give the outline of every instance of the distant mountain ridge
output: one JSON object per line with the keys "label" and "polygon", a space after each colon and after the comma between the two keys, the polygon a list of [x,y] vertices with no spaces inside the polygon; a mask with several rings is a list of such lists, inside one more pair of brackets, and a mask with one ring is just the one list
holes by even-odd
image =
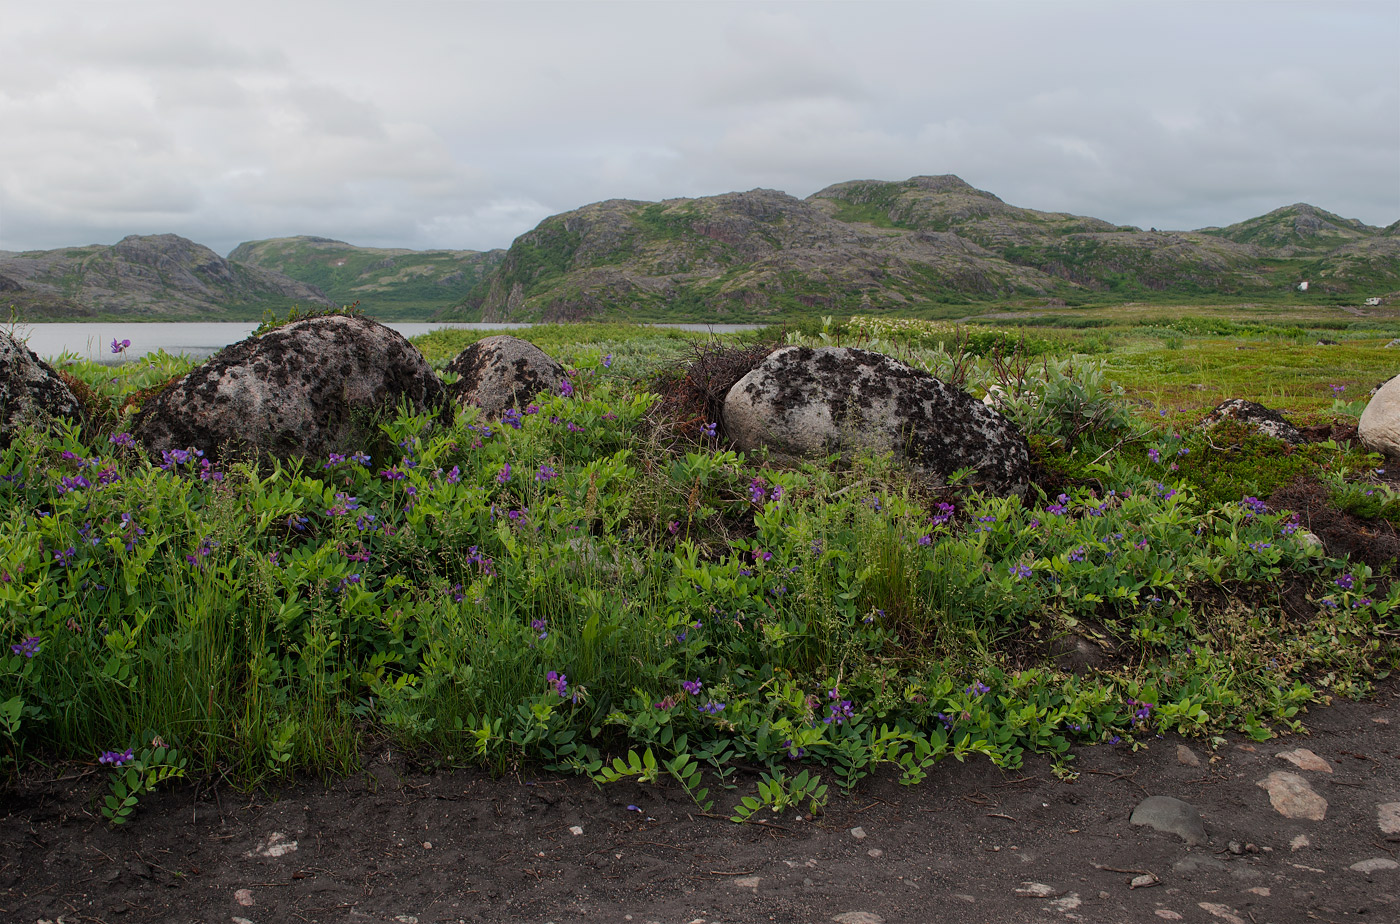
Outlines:
{"label": "distant mountain ridge", "polygon": [[1400,289],[1400,222],[1382,230],[1300,203],[1239,224],[1190,232],[1145,231],[1089,217],[1019,208],[954,176],[920,176],[897,182],[862,180],[834,184],[802,200],[769,189],[655,203],[613,199],[549,217],[514,242],[501,261],[459,307],[438,317],[493,321],[623,318],[691,320],[743,320],[803,313],[891,309],[927,311],[940,305],[1011,299],[1256,298],[1283,297],[1306,278],[1313,298],[1370,296]]}
{"label": "distant mountain ridge", "polygon": [[1400,291],[1400,220],[1380,229],[1300,202],[1233,225],[1182,232],[1120,226],[1097,218],[1020,208],[953,175],[839,182],[803,199],[767,189],[659,201],[607,200],[548,217],[502,251],[414,250],[360,247],[326,237],[300,236],[244,242],[226,258],[176,235],[130,236],[115,245],[0,254],[0,306],[14,304],[31,320],[108,316],[214,320],[258,317],[268,308],[355,303],[370,317],[493,321],[584,320],[759,321],[787,316],[891,310],[946,317],[975,312],[978,304],[1175,300],[1352,302]]}
{"label": "distant mountain ridge", "polygon": [[0,289],[4,305],[14,305],[27,320],[77,320],[106,317],[122,317],[149,320],[220,320],[257,318],[266,310],[282,311],[295,305],[333,305],[318,288],[276,272],[223,258],[210,249],[173,234],[129,235],[114,245],[94,245],[53,250],[0,253]]}
{"label": "distant mountain ridge", "polygon": [[505,258],[505,249],[483,252],[460,250],[417,250],[361,247],[325,237],[299,236],[244,242],[229,254],[229,260],[274,271],[316,286],[339,305],[357,303],[374,317],[424,317],[465,300],[484,275]]}

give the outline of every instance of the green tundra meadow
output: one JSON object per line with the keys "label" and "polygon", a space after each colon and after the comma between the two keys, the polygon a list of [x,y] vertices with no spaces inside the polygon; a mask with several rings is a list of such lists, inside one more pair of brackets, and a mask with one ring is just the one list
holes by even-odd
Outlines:
{"label": "green tundra meadow", "polygon": [[[1261,739],[1302,730],[1309,706],[1366,693],[1400,657],[1400,588],[1393,563],[1330,556],[1296,513],[1268,499],[1301,479],[1336,511],[1382,532],[1400,521],[1400,492],[1349,434],[1373,386],[1400,371],[1400,351],[1386,349],[1400,323],[1334,312],[1109,306],[1014,315],[975,323],[831,317],[716,339],[624,324],[554,325],[519,331],[571,370],[567,385],[498,420],[461,408],[451,426],[404,411],[370,421],[358,452],[286,463],[213,464],[191,451],[148,458],[127,432],[135,408],[191,363],[166,354],[117,366],[59,360],[92,415],[89,426],[20,432],[0,456],[0,771],[12,779],[72,764],[112,769],[103,811],[114,824],[130,819],[144,793],[174,777],[219,777],[245,788],[352,773],[387,747],[426,767],[530,768],[681,786],[706,810],[720,799],[740,822],[761,808],[814,807],[880,769],[917,784],[938,760],[986,760],[1007,768],[1038,752],[1072,776],[1076,745],[1141,748],[1169,731],[1210,741],[1230,729]],[[718,427],[715,381],[774,343],[857,346],[887,353],[983,396],[991,387],[1030,441],[1037,482],[1023,500],[912,480],[886,457],[834,458],[793,466],[732,450]],[[1227,397],[1252,398],[1333,435],[1294,448],[1230,424],[1202,431],[1202,414]],[[482,331],[438,331],[416,343],[438,371]]]}

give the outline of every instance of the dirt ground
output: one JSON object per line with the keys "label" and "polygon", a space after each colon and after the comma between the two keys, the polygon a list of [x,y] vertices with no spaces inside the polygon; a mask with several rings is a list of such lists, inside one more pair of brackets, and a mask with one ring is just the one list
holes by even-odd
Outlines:
{"label": "dirt ground", "polygon": [[[1103,745],[1079,751],[1073,780],[1058,780],[1042,758],[1006,773],[983,761],[941,764],[915,789],[886,778],[865,781],[852,798],[837,797],[815,820],[787,814],[764,824],[737,825],[702,813],[679,790],[545,777],[496,779],[477,772],[416,773],[391,754],[380,755],[368,773],[328,786],[315,782],[255,796],[188,785],[149,797],[126,829],[109,829],[95,809],[106,779],[79,768],[58,781],[30,780],[0,795],[0,919],[7,922],[443,922],[836,922],[842,924],[893,922],[1287,922],[1400,921],[1400,684],[1389,680],[1372,699],[1317,708],[1306,718],[1312,734],[1256,743],[1233,735],[1213,753],[1203,742],[1160,738],[1143,750]],[[1209,840],[1191,847],[1180,836],[1129,822],[1132,811],[1148,795],[1176,796],[1198,810]],[[1301,781],[1325,803],[1321,820],[1282,815],[1259,782],[1271,776]],[[1326,763],[1297,766],[1277,754],[1307,748]],[[753,786],[752,777],[722,797],[717,817]],[[1315,817],[1318,802],[1302,798]]]}

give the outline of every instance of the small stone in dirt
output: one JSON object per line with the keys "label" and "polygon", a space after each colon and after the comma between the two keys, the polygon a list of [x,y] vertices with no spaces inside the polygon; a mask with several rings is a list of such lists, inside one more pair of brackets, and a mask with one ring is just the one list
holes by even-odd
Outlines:
{"label": "small stone in dirt", "polygon": [[858,840],[863,839],[867,836],[867,834],[862,827],[855,827],[850,830],[851,836]]}
{"label": "small stone in dirt", "polygon": [[883,924],[884,920],[880,915],[871,912],[861,911],[851,911],[835,916],[832,920],[840,924]]}
{"label": "small stone in dirt", "polygon": [[1246,890],[1247,892],[1264,897],[1268,897],[1272,894],[1270,888],[1266,887],[1252,887]]}
{"label": "small stone in dirt", "polygon": [[418,924],[418,919],[415,915],[403,914],[395,916],[394,920],[400,924]]}
{"label": "small stone in dirt", "polygon": [[1325,772],[1329,774],[1333,772],[1329,763],[1308,749],[1300,748],[1278,753],[1276,757],[1287,761],[1304,770]]}
{"label": "small stone in dirt", "polygon": [[1200,845],[1208,842],[1204,824],[1197,809],[1188,803],[1169,796],[1152,796],[1142,802],[1133,810],[1129,820],[1132,825],[1146,825],[1165,833],[1177,834],[1189,845]]}
{"label": "small stone in dirt", "polygon": [[253,905],[254,901],[252,893],[250,889],[245,888],[234,891],[234,900],[240,905],[245,907],[249,907]]}
{"label": "small stone in dirt", "polygon": [[298,847],[297,841],[287,839],[286,835],[279,832],[274,832],[269,837],[266,843],[256,848],[246,855],[251,856],[256,855],[271,858],[278,858],[297,851]]}
{"label": "small stone in dirt", "polygon": [[1198,856],[1188,856],[1173,864],[1172,870],[1179,874],[1188,875],[1199,872],[1208,871],[1222,871],[1228,869],[1225,863],[1212,857]]}
{"label": "small stone in dirt", "polygon": [[579,836],[584,833],[584,829],[580,826],[575,825],[570,827],[569,830],[573,836]]}
{"label": "small stone in dirt", "polygon": [[247,918],[239,916],[233,916],[231,919],[231,924],[254,924],[254,922]]}
{"label": "small stone in dirt", "polygon": [[1038,897],[1049,897],[1056,894],[1056,890],[1051,886],[1041,883],[1029,881],[1022,881],[1022,887],[1014,890],[1016,894]]}
{"label": "small stone in dirt", "polygon": [[873,848],[867,851],[867,855],[873,858],[879,858],[883,856],[883,851],[877,848]]}
{"label": "small stone in dirt", "polygon": [[1391,724],[1387,718],[1378,717],[1374,717],[1372,720],[1373,723],[1382,725],[1386,725]]}
{"label": "small stone in dirt", "polygon": [[1258,786],[1268,791],[1271,805],[1281,814],[1288,818],[1324,821],[1328,805],[1325,799],[1316,793],[1305,778],[1293,773],[1284,771],[1274,771],[1258,782]]}
{"label": "small stone in dirt", "polygon": [[1294,837],[1290,842],[1291,851],[1297,851],[1311,846],[1310,838],[1306,834],[1301,834]]}
{"label": "small stone in dirt", "polygon": [[430,841],[425,841],[422,845],[425,850],[430,850],[434,847]]}
{"label": "small stone in dirt", "polygon": [[1183,765],[1191,767],[1198,767],[1200,763],[1199,758],[1189,746],[1178,744],[1176,750],[1176,754],[1178,762]]}
{"label": "small stone in dirt", "polygon": [[1233,840],[1228,842],[1227,847],[1228,851],[1233,855],[1239,856],[1244,854],[1245,850],[1244,846],[1240,842]]}
{"label": "small stone in dirt", "polygon": [[1400,802],[1390,802],[1378,805],[1377,810],[1378,824],[1383,834],[1400,834]]}
{"label": "small stone in dirt", "polygon": [[1167,909],[1156,909],[1154,913],[1158,917],[1165,920],[1169,920],[1178,921],[1183,919],[1180,913]]}
{"label": "small stone in dirt", "polygon": [[736,888],[746,888],[756,890],[762,878],[754,875],[753,877],[745,877],[736,879],[733,881]]}
{"label": "small stone in dirt", "polygon": [[1160,883],[1158,877],[1151,873],[1148,873],[1136,876],[1130,881],[1130,889],[1135,889],[1148,887],[1156,885]]}
{"label": "small stone in dirt", "polygon": [[1077,892],[1070,892],[1069,894],[1061,898],[1049,902],[1049,906],[1064,913],[1067,913],[1079,907],[1083,903]]}
{"label": "small stone in dirt", "polygon": [[1351,870],[1367,874],[1383,870],[1392,870],[1400,867],[1400,863],[1388,858],[1378,857],[1357,862],[1349,866]]}
{"label": "small stone in dirt", "polygon": [[976,899],[974,896],[962,893],[954,893],[952,897],[955,899],[968,903],[976,903]]}
{"label": "small stone in dirt", "polygon": [[1212,915],[1225,921],[1229,924],[1247,924],[1247,922],[1226,905],[1208,902],[1199,902],[1198,906]]}

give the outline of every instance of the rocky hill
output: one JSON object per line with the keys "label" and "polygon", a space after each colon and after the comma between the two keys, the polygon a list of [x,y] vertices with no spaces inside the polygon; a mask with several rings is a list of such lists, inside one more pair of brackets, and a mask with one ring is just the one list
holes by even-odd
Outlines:
{"label": "rocky hill", "polygon": [[1400,262],[1394,225],[1381,230],[1302,204],[1235,225],[1192,232],[1143,231],[1087,217],[1019,208],[952,175],[891,182],[866,180],[836,184],[801,200],[769,189],[655,203],[613,199],[551,217],[515,241],[502,260],[458,306],[438,317],[480,320],[563,320],[602,317],[663,320],[744,320],[790,314],[890,309],[940,312],[944,306],[1057,297],[1071,303],[1104,299],[1287,298],[1301,279],[1311,279],[1310,298],[1357,298],[1400,288]]}
{"label": "rocky hill", "polygon": [[315,286],[340,305],[359,302],[362,310],[375,317],[425,317],[464,300],[483,276],[505,257],[504,249],[486,252],[445,250],[421,251],[361,247],[322,237],[300,236],[242,243],[229,254],[229,260],[276,271]]}
{"label": "rocky hill", "polygon": [[258,318],[265,310],[283,311],[295,305],[333,305],[321,290],[274,271],[224,258],[208,248],[173,234],[146,236],[129,235],[116,244],[0,254],[0,306],[14,306],[27,320],[78,320],[116,317],[149,320],[222,320]]}

